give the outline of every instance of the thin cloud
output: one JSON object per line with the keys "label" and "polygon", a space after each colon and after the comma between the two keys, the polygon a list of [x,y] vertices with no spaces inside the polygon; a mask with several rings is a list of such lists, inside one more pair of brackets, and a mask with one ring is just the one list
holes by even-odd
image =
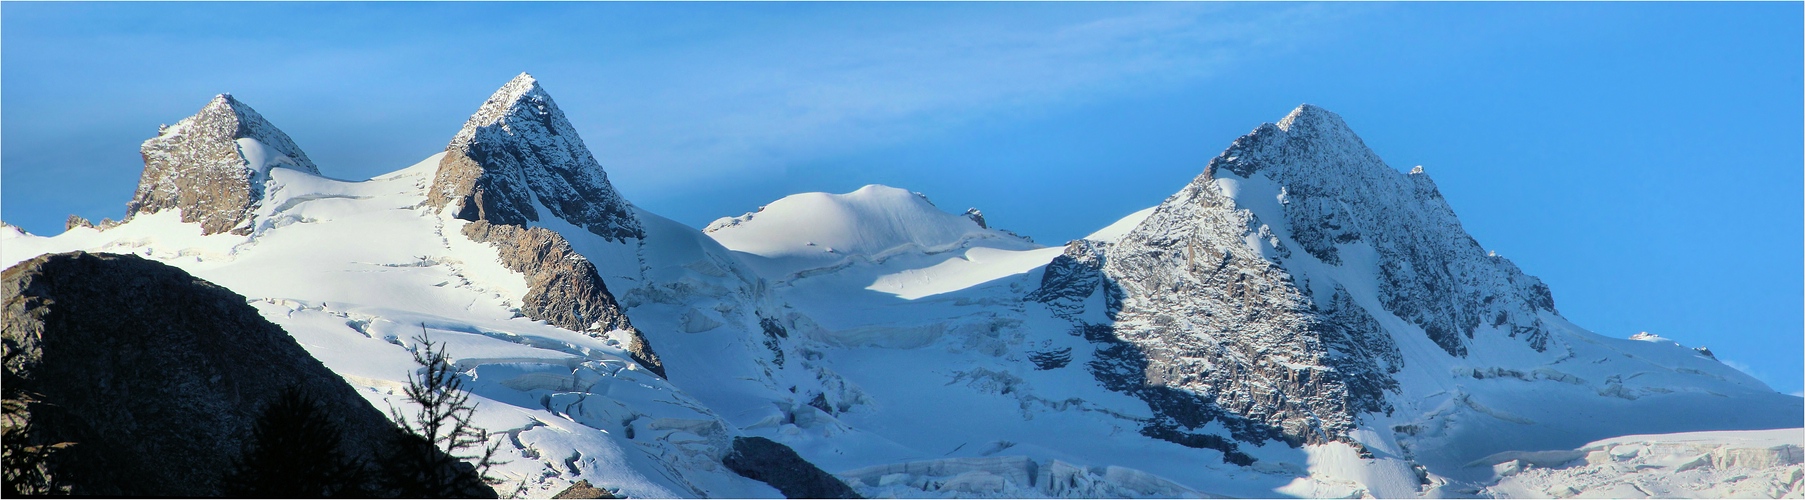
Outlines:
{"label": "thin cloud", "polygon": [[637,186],[655,187],[711,175],[781,168],[784,164],[892,143],[990,116],[1031,113],[1037,108],[1077,104],[1103,96],[1175,84],[1221,74],[1239,60],[1290,47],[1331,15],[1320,6],[1244,9],[1220,6],[1158,4],[1087,19],[1039,20],[985,19],[983,23],[965,20],[902,26],[887,31],[850,34],[824,28],[779,41],[739,47],[719,52],[721,59],[691,63],[711,70],[706,77],[656,79],[662,86],[634,104],[618,105],[614,116],[600,117],[578,126],[599,132],[589,141],[603,151],[609,172]]}
{"label": "thin cloud", "polygon": [[1720,358],[1720,361],[1724,364],[1764,383],[1771,387],[1775,385],[1767,376],[1750,365],[1734,360]]}

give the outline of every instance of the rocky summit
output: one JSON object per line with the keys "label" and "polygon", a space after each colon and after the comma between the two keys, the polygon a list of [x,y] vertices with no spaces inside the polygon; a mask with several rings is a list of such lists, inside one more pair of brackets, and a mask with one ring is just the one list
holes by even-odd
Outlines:
{"label": "rocky summit", "polygon": [[184,222],[198,223],[205,234],[225,233],[248,234],[253,211],[263,201],[265,181],[271,168],[288,168],[318,174],[318,169],[289,137],[248,106],[227,94],[220,94],[193,116],[160,129],[157,136],[144,142],[140,147],[145,167],[134,197],[128,205],[128,217],[179,208]]}
{"label": "rocky summit", "polygon": [[[1265,124],[1237,140],[1208,164],[1204,173],[1160,205],[1117,242],[1075,241],[1049,266],[1041,288],[1029,296],[1057,307],[1102,340],[1102,358],[1091,368],[1106,385],[1141,396],[1160,415],[1142,432],[1181,443],[1213,443],[1219,440],[1187,433],[1219,418],[1237,440],[1307,442],[1345,440],[1365,413],[1392,413],[1386,393],[1398,389],[1394,375],[1404,362],[1393,335],[1424,335],[1449,354],[1460,358],[1474,334],[1521,338],[1521,349],[1546,350],[1549,337],[1536,312],[1554,312],[1548,289],[1503,258],[1487,254],[1461,227],[1450,208],[1420,169],[1406,175],[1384,164],[1333,112],[1305,104],[1275,124]],[[1373,317],[1372,305],[1412,322],[1422,333],[1389,332]],[[1101,324],[1091,324],[1075,316],[1093,293],[1106,297]],[[1365,288],[1376,271],[1378,304],[1360,304],[1348,290]]]}
{"label": "rocky summit", "polygon": [[643,237],[643,231],[625,199],[617,193],[601,167],[554,102],[531,75],[522,73],[494,93],[465,124],[448,146],[428,197],[430,205],[451,208],[458,218],[519,225],[541,219],[540,207],[554,216],[612,241]]}
{"label": "rocky summit", "polygon": [[602,335],[610,331],[625,331],[634,360],[663,377],[665,369],[643,334],[632,324],[589,260],[574,251],[565,236],[547,229],[527,227],[542,220],[538,206],[548,211],[543,217],[556,218],[613,242],[644,238],[644,232],[630,205],[614,190],[605,173],[553,101],[530,75],[522,73],[494,93],[471,117],[445,150],[428,192],[428,204],[469,222],[461,232],[472,241],[491,244],[501,252],[503,265],[530,278],[521,313],[568,329]]}
{"label": "rocky summit", "polygon": [[[237,101],[224,98],[147,144],[145,187],[125,223],[81,224],[49,238],[0,224],[0,264],[47,269],[69,251],[126,251],[182,270],[116,269],[131,257],[88,257],[21,288],[60,286],[54,294],[8,291],[8,342],[17,317],[83,323],[96,332],[134,333],[70,346],[90,369],[39,380],[159,396],[125,371],[169,371],[186,391],[238,373],[291,373],[276,357],[312,357],[377,407],[398,403],[423,331],[447,346],[503,461],[493,473],[531,496],[710,497],[1419,497],[1628,495],[1632,482],[1661,490],[1798,496],[1805,488],[1798,450],[1772,444],[1796,435],[1805,405],[1695,348],[1651,334],[1613,339],[1572,324],[1556,310],[1548,287],[1468,235],[1428,173],[1390,167],[1337,114],[1306,104],[1231,141],[1173,194],[1067,245],[1049,247],[995,228],[1011,224],[1004,215],[945,211],[908,189],[873,184],[849,193],[797,193],[698,230],[627,202],[539,82],[522,73],[486,99],[442,153],[365,181],[320,176],[293,145]],[[249,353],[235,343],[276,335],[253,315],[285,329],[297,345]],[[181,402],[183,408],[235,416],[244,395]],[[77,301],[75,292],[110,284],[133,292],[133,300]],[[231,440],[201,432],[149,443],[171,450]],[[84,416],[146,418],[136,407],[70,406]],[[239,432],[229,417],[181,414],[222,434]],[[182,326],[142,326],[139,317]]]}

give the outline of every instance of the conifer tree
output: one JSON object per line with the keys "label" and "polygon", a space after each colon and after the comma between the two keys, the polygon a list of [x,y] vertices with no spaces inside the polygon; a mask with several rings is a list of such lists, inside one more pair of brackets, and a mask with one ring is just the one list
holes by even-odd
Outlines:
{"label": "conifer tree", "polygon": [[416,375],[411,375],[404,393],[408,401],[418,408],[410,418],[391,405],[390,412],[399,429],[393,452],[383,460],[382,471],[389,495],[404,498],[449,498],[492,497],[496,494],[490,486],[500,481],[488,475],[490,467],[502,464],[494,459],[501,442],[489,443],[490,433],[471,422],[476,407],[463,387],[463,381],[442,344],[432,341],[422,324],[422,333],[413,339],[418,344],[412,357],[422,367]]}
{"label": "conifer tree", "polygon": [[374,493],[369,486],[370,480],[364,461],[347,456],[341,447],[343,433],[331,420],[319,402],[297,387],[291,386],[263,408],[242,454],[224,480],[222,490],[227,497],[277,498],[366,497]]}

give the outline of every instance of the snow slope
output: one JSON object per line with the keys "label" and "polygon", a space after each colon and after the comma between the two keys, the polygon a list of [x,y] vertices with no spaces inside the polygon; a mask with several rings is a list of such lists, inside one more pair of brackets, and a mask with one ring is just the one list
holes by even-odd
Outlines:
{"label": "snow slope", "polygon": [[199,225],[182,223],[174,211],[141,216],[103,232],[81,227],[50,239],[9,231],[0,234],[0,261],[8,266],[41,253],[81,250],[133,253],[169,263],[239,293],[383,410],[394,403],[414,365],[408,351],[423,328],[445,344],[467,374],[480,405],[478,424],[506,436],[504,475],[511,484],[524,479],[538,495],[556,491],[578,478],[607,478],[594,482],[639,497],[703,496],[773,497],[777,491],[724,470],[718,462],[728,428],[712,411],[668,382],[638,368],[616,342],[553,327],[518,316],[515,308],[526,288],[520,277],[499,265],[494,249],[465,240],[456,230],[463,222],[423,208],[424,190],[437,164],[437,155],[414,166],[364,182],[343,182],[291,169],[270,170],[269,199],[252,235],[199,235]]}
{"label": "snow slope", "polygon": [[[851,426],[915,445],[918,455],[885,463],[877,457],[840,461],[837,449],[825,459],[867,495],[1055,495],[1020,472],[1064,460],[1129,469],[1174,481],[1185,495],[1299,496],[1477,494],[1494,478],[1466,464],[1505,450],[1563,448],[1622,434],[1798,426],[1803,405],[1694,349],[1667,343],[1599,337],[1560,318],[1540,282],[1471,243],[1421,170],[1407,175],[1384,166],[1331,113],[1307,107],[1255,132],[1305,149],[1240,140],[1223,158],[1261,168],[1214,168],[1164,204],[1131,215],[1064,249],[966,249],[962,260],[929,259],[929,251],[893,252],[880,262],[823,257],[816,226],[890,228],[889,213],[914,209],[902,195],[894,208],[847,211],[826,207],[835,195],[792,196],[748,217],[718,220],[708,233],[764,271],[785,303],[813,322],[812,334],[832,345],[820,362],[859,386],[877,410],[840,415]],[[1198,259],[1243,255],[1281,286],[1297,286],[1290,306],[1256,305],[1254,316],[1283,307],[1358,312],[1365,320],[1331,313],[1328,320],[1362,332],[1326,347],[1302,342],[1289,360],[1267,347],[1238,363],[1274,373],[1247,384],[1261,403],[1291,392],[1280,374],[1379,369],[1361,397],[1373,404],[1308,414],[1308,423],[1339,419],[1345,427],[1296,448],[1277,438],[1306,428],[1236,434],[1251,413],[1227,407],[1197,427],[1179,428],[1181,436],[1218,437],[1255,462],[1246,468],[1224,463],[1230,452],[1151,438],[1147,425],[1165,418],[1143,399],[1166,391],[1106,391],[1096,363],[1118,364],[1121,341],[1107,332],[1094,341],[1085,325],[1151,329],[1202,338],[1193,349],[1241,348],[1190,322],[1245,306],[1182,302],[1194,296],[1180,275],[1203,267],[1159,254]],[[1021,301],[1045,288],[1060,257],[1100,251],[1100,262],[1122,263],[1115,248],[1208,231],[1221,231],[1222,238],[1161,251],[1140,271],[1118,271],[1073,292],[1077,309]],[[1460,292],[1427,312],[1396,308],[1426,282]],[[1208,366],[1193,354],[1148,360],[1129,369],[1168,374]],[[888,281],[912,275],[951,285],[909,294]],[[1107,313],[1111,294],[1146,312],[1116,319]],[[1143,279],[1141,287],[1112,293],[1101,283]],[[1436,328],[1462,328],[1477,311],[1488,311],[1472,333]],[[985,459],[1022,455],[1033,465]],[[951,261],[964,282],[939,273]],[[1458,271],[1445,276],[1426,272],[1441,264]],[[1097,435],[1111,437],[1075,443],[1068,436]],[[1266,336],[1294,335],[1275,324]],[[1210,385],[1191,394],[1212,395]]]}
{"label": "snow slope", "polygon": [[[1407,255],[1414,242],[1379,215],[1407,214],[1404,224],[1452,220],[1452,212],[1414,213],[1433,185],[1373,161],[1351,165],[1355,190],[1307,177],[1309,162],[1286,154],[1239,154],[1261,168],[1213,168],[1177,195],[1064,247],[1044,247],[938,208],[914,192],[876,185],[845,194],[804,193],[698,231],[619,200],[579,139],[559,133],[556,164],[607,189],[604,197],[547,180],[519,183],[516,224],[553,230],[590,263],[662,360],[668,379],[634,363],[623,331],[575,332],[530,319],[521,310],[529,279],[501,265],[498,247],[466,238],[458,211],[430,202],[449,153],[368,181],[348,182],[289,168],[269,169],[247,234],[207,234],[175,210],[140,215],[106,230],[78,227],[48,238],[0,226],[0,265],[70,249],[134,253],[169,263],[239,293],[380,408],[387,408],[414,367],[407,351],[422,328],[448,344],[481,402],[477,423],[506,435],[504,476],[543,496],[581,479],[637,497],[773,497],[779,492],[720,465],[734,436],[764,436],[785,444],[869,497],[1338,497],[1627,495],[1626,482],[1657,494],[1798,494],[1796,451],[1750,455],[1740,450],[1799,444],[1799,430],[1749,434],[1614,436],[1799,426],[1804,405],[1694,350],[1658,339],[1610,339],[1590,333],[1534,302],[1534,280],[1481,250],[1447,262],[1507,301],[1483,301],[1486,323],[1450,338],[1429,333],[1444,322],[1391,304],[1422,278],[1446,255]],[[1376,406],[1274,418],[1304,423],[1250,434],[1248,425],[1311,385],[1284,376],[1329,380],[1369,369],[1378,389],[1351,392]],[[1244,332],[1206,329],[1214,316],[1328,318],[1361,330],[1363,344],[1273,343],[1223,358],[1241,333],[1291,342],[1298,331],[1247,319]],[[1249,309],[1199,301],[1203,264],[1232,255],[1290,305]],[[1206,400],[1197,425],[1164,427],[1176,403],[1219,394],[1224,385],[1184,385],[1232,369],[1245,387],[1277,388],[1246,408]],[[1287,138],[1327,124],[1319,115],[1260,128],[1270,138]],[[541,89],[515,81],[502,90],[533,109],[555,109]],[[522,144],[547,144],[562,115],[542,128],[508,126]],[[610,199],[603,215],[544,200]],[[1371,214],[1336,199],[1350,193],[1384,200]],[[1385,275],[1386,263],[1415,258],[1425,272]],[[501,100],[484,115],[535,117]],[[1300,138],[1319,145],[1352,137],[1328,126],[1330,134]],[[1711,456],[1711,468],[1672,460]],[[1595,450],[1610,456],[1576,466]]]}

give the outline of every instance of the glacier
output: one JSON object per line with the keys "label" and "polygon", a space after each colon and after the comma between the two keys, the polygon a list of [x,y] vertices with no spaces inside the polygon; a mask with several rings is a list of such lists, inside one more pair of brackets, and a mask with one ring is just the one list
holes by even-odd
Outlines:
{"label": "glacier", "polygon": [[[409,339],[423,329],[447,344],[480,404],[477,422],[505,438],[503,476],[544,497],[580,480],[636,497],[779,497],[776,487],[735,474],[722,464],[737,437],[762,437],[781,443],[868,497],[1200,497],[1630,496],[1627,483],[1647,494],[1800,495],[1801,402],[1684,345],[1600,336],[1562,319],[1546,286],[1467,236],[1425,172],[1391,169],[1335,114],[1307,104],[1235,141],[1175,195],[1065,246],[1043,246],[996,227],[1008,223],[940,209],[921,194],[877,184],[841,194],[803,192],[696,230],[627,202],[539,83],[523,73],[490,97],[446,148],[414,165],[363,181],[333,180],[243,102],[214,102],[199,115],[258,116],[257,148],[224,133],[255,199],[134,212],[120,224],[39,236],[0,226],[0,266],[70,250],[130,253],[170,264],[237,292],[380,409],[392,403],[413,368]],[[601,290],[578,315],[566,300],[536,301],[568,273],[534,274],[579,261],[592,268]],[[569,251],[524,255],[486,226],[555,236]],[[1687,489],[1691,480],[1749,485]],[[1636,482],[1644,470],[1668,482]]]}

